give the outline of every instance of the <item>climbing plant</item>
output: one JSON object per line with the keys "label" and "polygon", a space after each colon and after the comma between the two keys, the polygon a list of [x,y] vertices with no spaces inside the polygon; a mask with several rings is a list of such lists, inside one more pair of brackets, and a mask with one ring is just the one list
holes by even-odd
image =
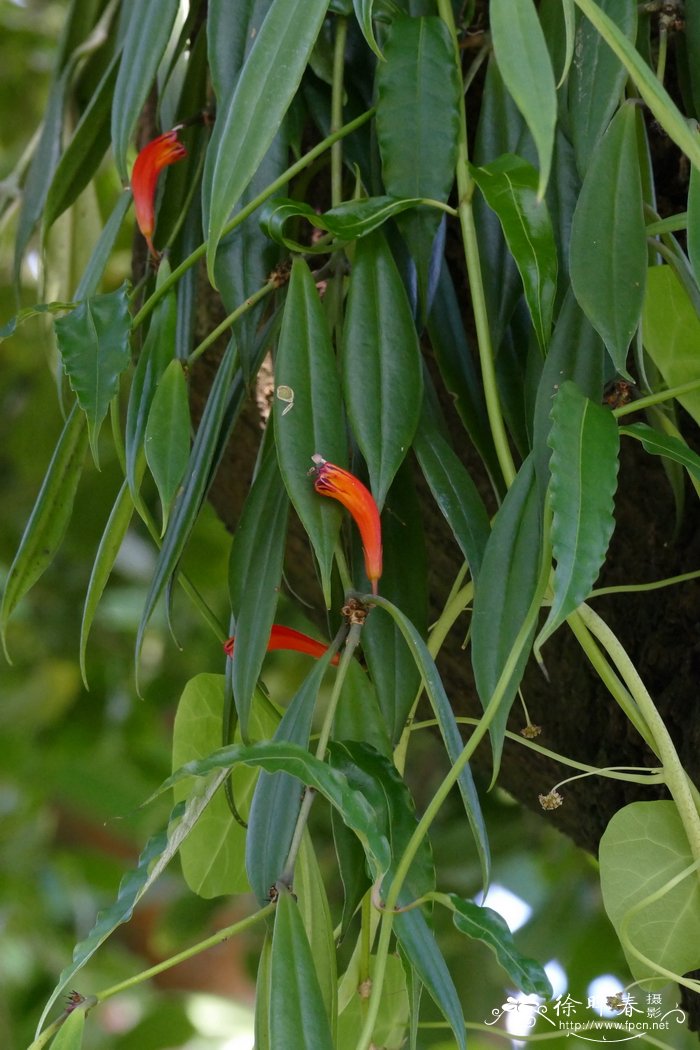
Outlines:
{"label": "climbing plant", "polygon": [[[246,894],[244,915],[154,968],[159,972],[257,927],[256,1048],[357,1049],[424,1045],[425,1001],[432,1000],[451,1045],[466,1048],[468,1029],[486,1024],[466,1014],[433,924],[444,911],[461,935],[490,947],[502,968],[504,996],[528,997],[539,1032],[560,1038],[560,1007],[542,963],[521,950],[501,914],[451,883],[431,851],[433,823],[457,796],[454,848],[473,857],[486,892],[492,875],[484,792],[500,780],[513,744],[590,777],[634,785],[637,800],[614,808],[598,846],[603,902],[629,964],[630,983],[608,1028],[626,1036],[635,995],[677,985],[696,996],[700,963],[700,797],[677,735],[598,601],[615,527],[621,449],[638,445],[634,469],[661,456],[670,485],[663,498],[679,535],[700,490],[696,424],[700,423],[700,8],[694,4],[599,0],[223,0],[75,1],[68,5],[44,119],[1,205],[14,234],[14,277],[26,289],[29,257],[40,272],[38,300],[6,319],[3,340],[38,316],[54,348],[61,431],[3,588],[0,630],[10,660],[17,608],[60,551],[89,464],[116,457],[122,480],[94,553],[82,611],[79,650],[83,678],[89,680],[91,632],[126,537],[141,527],[157,554],[134,634],[134,668],[123,671],[123,688],[149,699],[143,654],[154,614],[190,602],[220,653],[220,670],[182,680],[172,737],[172,776],[150,790],[173,809],[56,980],[31,1046],[75,1050],[105,1001],[155,974],[150,969],[92,995],[79,992],[81,972],[177,856],[191,894],[206,898]],[[527,667],[546,680],[565,635],[595,675],[605,708],[622,714],[618,761],[583,761],[518,712]],[[209,496],[231,532],[223,619],[186,564],[186,553]],[[439,738],[445,764],[430,796],[414,804],[416,734],[430,730]],[[309,818],[326,807],[344,901],[332,911]],[[295,650],[309,660],[306,677],[271,691],[265,683],[269,650]],[[654,580],[643,565],[616,592],[695,587],[700,567]],[[114,280],[114,257],[133,226],[131,273]],[[539,793],[544,811],[559,809],[561,783]],[[673,1009],[657,1022],[673,1032],[684,1011]],[[458,658],[442,671],[442,651],[457,640]],[[672,195],[660,154],[678,168]],[[576,697],[555,699],[583,719]],[[630,764],[628,737],[641,757]]]}

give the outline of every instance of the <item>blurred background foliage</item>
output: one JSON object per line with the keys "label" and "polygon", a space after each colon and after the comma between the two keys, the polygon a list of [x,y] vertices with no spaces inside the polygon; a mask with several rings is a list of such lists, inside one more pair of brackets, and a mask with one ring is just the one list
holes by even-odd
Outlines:
{"label": "blurred background foliage", "polygon": [[[121,876],[133,866],[147,837],[167,822],[168,802],[139,806],[169,773],[172,723],[182,684],[199,671],[223,672],[224,654],[183,598],[175,595],[174,642],[163,619],[153,621],[143,652],[144,701],[137,698],[133,681],[133,639],[154,560],[153,546],[137,526],[130,531],[93,628],[87,658],[88,692],[81,680],[78,657],[81,610],[95,550],[121,478],[110,443],[105,440],[100,469],[87,468],[67,537],[55,562],[21,604],[8,631],[12,665],[0,659],[0,1047],[20,1050],[31,1042],[39,1014],[75,944],[92,927],[97,909],[113,901]],[[551,965],[555,992],[585,1002],[593,979],[609,973],[608,995],[629,980],[616,938],[602,910],[593,860],[497,790],[484,798],[497,886],[512,895],[488,900],[512,923],[521,950]],[[228,943],[101,1006],[86,1030],[86,1050],[248,1050],[252,1045],[252,1001],[258,940],[252,937]],[[0,584],[9,568],[62,424],[52,328],[38,317],[0,345]],[[0,229],[0,326],[17,311],[12,279],[15,175],[29,139],[40,123],[65,8],[61,0],[0,0],[0,184],[6,203]],[[127,978],[246,913],[247,901],[220,899],[207,902],[190,895],[175,865],[124,927],[96,955],[79,981],[84,995]],[[460,937],[443,912],[441,936],[468,1018],[489,1020],[510,992],[495,961],[483,946]],[[185,561],[211,606],[223,617],[229,538],[213,511],[207,510],[199,521]],[[469,844],[456,842],[447,806],[433,835],[438,866],[448,877],[443,889],[474,894],[481,879]],[[423,731],[413,753],[413,789],[420,809],[444,774],[442,749]],[[265,677],[274,698],[284,700],[305,670],[304,658],[273,653]],[[97,231],[120,187],[109,156],[103,167],[92,215]],[[337,919],[343,899],[335,872],[329,826],[325,826],[327,850],[320,858]],[[127,237],[114,257],[105,287],[116,287],[129,272],[131,246]],[[46,290],[37,287],[30,252],[23,276],[21,306],[44,300]],[[504,1036],[486,1031],[471,1034],[472,1050],[508,1045]],[[452,1047],[451,1039],[437,1026],[421,1036],[421,1046]],[[316,807],[313,824],[321,833],[329,817]],[[679,1032],[674,1046],[693,1046],[693,1036]],[[546,1046],[577,1043],[563,1036]]]}

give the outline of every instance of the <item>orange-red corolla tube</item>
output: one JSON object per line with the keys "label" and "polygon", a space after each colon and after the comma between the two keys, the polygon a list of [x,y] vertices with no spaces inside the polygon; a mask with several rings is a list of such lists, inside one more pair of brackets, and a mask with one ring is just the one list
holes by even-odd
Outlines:
{"label": "orange-red corolla tube", "polygon": [[314,485],[316,492],[337,500],[350,512],[358,527],[362,541],[366,574],[371,584],[373,594],[377,594],[377,583],[382,574],[382,546],[380,516],[376,502],[369,491],[357,477],[340,467],[324,460],[322,456],[317,454],[312,457],[315,464],[313,471],[315,476]]}
{"label": "orange-red corolla tube", "polygon": [[[274,624],[272,628],[267,647],[268,651],[277,650],[293,650],[319,658],[327,651],[328,646],[294,629],[281,625]],[[228,656],[233,656],[235,637],[231,637],[224,644],[224,649]],[[339,657],[336,653],[331,662],[337,665]]]}
{"label": "orange-red corolla tube", "polygon": [[139,153],[132,169],[131,184],[137,223],[141,232],[146,240],[151,254],[158,258],[152,242],[152,237],[155,226],[155,195],[158,177],[162,169],[184,158],[187,154],[186,147],[177,139],[181,125],[151,140]]}

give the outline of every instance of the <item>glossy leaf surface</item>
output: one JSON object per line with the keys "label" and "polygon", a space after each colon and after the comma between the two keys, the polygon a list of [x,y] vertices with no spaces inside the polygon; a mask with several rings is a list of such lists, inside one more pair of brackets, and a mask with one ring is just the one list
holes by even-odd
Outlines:
{"label": "glossy leaf surface", "polygon": [[270,1050],[288,1050],[290,1045],[308,1045],[321,1050],[333,1050],[333,1041],[329,1019],[326,1013],[314,965],[314,961],[299,910],[289,890],[282,886],[276,909],[271,953],[270,1008]]}
{"label": "glossy leaf surface", "polygon": [[205,171],[205,210],[208,242],[207,261],[210,279],[214,278],[214,260],[224,226],[270,145],[295,94],[328,6],[328,0],[274,0],[260,29],[228,103],[217,115],[215,130],[216,151]]}
{"label": "glossy leaf surface", "polygon": [[[246,868],[251,886],[261,904],[265,901],[270,890],[282,873],[290,848],[294,829],[302,798],[303,787],[299,780],[287,772],[268,773],[263,771],[260,775],[251,806],[248,832],[246,838]],[[274,741],[293,743],[307,748],[311,730],[312,720],[322,680],[330,664],[331,654],[327,653],[313,667],[288,706],[274,735]]]}
{"label": "glossy leaf surface", "polygon": [[615,525],[613,500],[617,485],[619,438],[617,424],[610,410],[587,399],[571,381],[561,386],[553,401],[551,430],[548,439],[552,452],[550,463],[551,477],[549,498],[552,511],[551,541],[556,564],[553,581],[553,601],[546,621],[535,642],[538,649],[557,628],[588,596],[602,566]]}
{"label": "glossy leaf surface", "polygon": [[113,151],[120,176],[125,183],[127,176],[127,153],[140,114],[153,84],[158,66],[165,51],[180,5],[178,0],[163,0],[157,4],[149,4],[142,8],[138,5],[131,8],[113,100],[111,130]]}
{"label": "glossy leaf surface", "polygon": [[309,537],[320,568],[322,585],[327,604],[330,600],[330,575],[333,553],[341,522],[341,512],[335,501],[318,497],[308,473],[313,466],[312,457],[318,453],[329,462],[346,468],[347,453],[339,379],[327,324],[312,275],[306,263],[298,258],[293,266],[275,364],[276,389],[285,386],[292,390],[293,404],[291,410],[276,397],[274,403],[275,442],[281,473],[293,505]]}
{"label": "glossy leaf surface", "polygon": [[[491,535],[486,546],[473,606],[471,651],[473,667],[479,696],[484,707],[488,706],[514,649],[514,644],[524,625],[536,592],[539,570],[539,560],[535,554],[541,547],[541,510],[535,481],[533,460],[530,456],[521,468],[493,522]],[[525,645],[518,656],[490,730],[495,771],[499,765],[508,714],[522,676],[529,651],[529,645]],[[535,633],[533,621],[531,636]]]}
{"label": "glossy leaf surface", "polygon": [[381,234],[375,232],[357,243],[347,303],[342,356],[343,393],[353,431],[368,467],[372,493],[381,512],[392,481],[411,444],[418,421],[422,402],[422,373],[420,351],[411,309],[400,275],[387,244]]}
{"label": "glossy leaf surface", "polygon": [[[446,750],[452,763],[457,761],[463,748],[463,742],[448,698],[434,662],[424,642],[412,624],[401,611],[384,598],[373,596],[372,601],[390,614],[401,631],[419,671],[442,735]],[[490,856],[487,836],[477,792],[468,766],[463,769],[457,782],[461,793],[466,813],[470,823],[480,861],[484,885],[488,885],[490,877]]]}
{"label": "glossy leaf surface", "polygon": [[541,964],[524,956],[517,948],[507,923],[499,913],[490,908],[481,906],[450,893],[446,895],[438,895],[437,899],[443,900],[453,911],[453,920],[457,929],[468,936],[482,941],[494,952],[500,964],[517,989],[527,994],[539,995],[547,999],[552,998],[552,987]]}
{"label": "glossy leaf surface", "polygon": [[424,411],[414,441],[414,449],[424,476],[469,565],[471,574],[474,579],[478,578],[485,547],[490,535],[490,523],[484,504],[468,472],[451,447]]}
{"label": "glossy leaf surface", "polygon": [[235,620],[236,643],[233,655],[233,691],[243,738],[248,740],[248,722],[251,703],[264,658],[278,600],[285,546],[289,500],[281,478],[274,449],[269,449],[247,497],[236,531],[229,564],[229,586],[232,614]]}
{"label": "glossy leaf surface", "polygon": [[537,172],[529,163],[514,155],[505,155],[487,165],[471,168],[472,175],[492,210],[498,215],[509,249],[519,269],[529,309],[540,346],[544,352],[549,341],[557,282],[557,254],[551,222],[545,201],[537,198]]}
{"label": "glossy leaf surface", "polygon": [[645,450],[651,454],[662,456],[680,464],[687,469],[690,474],[700,481],[700,457],[683,441],[671,435],[658,431],[644,423],[639,422],[619,427],[619,434],[632,437],[641,442]]}
{"label": "glossy leaf surface", "polygon": [[[390,195],[405,198],[430,198],[446,202],[454,179],[459,125],[459,100],[461,85],[456,64],[454,47],[445,23],[438,17],[411,17],[396,16],[393,20],[384,45],[384,60],[378,64],[376,77],[377,109],[376,125],[384,185]],[[404,214],[397,222],[416,267],[419,288],[424,309],[427,305],[431,254],[441,217],[439,212],[422,209]],[[441,119],[435,120],[435,113],[441,113]]]}
{"label": "glossy leaf surface", "polygon": [[[574,49],[575,56],[568,83],[568,107],[569,125],[579,171],[583,175],[589,166],[601,138],[620,101],[627,73],[622,63],[588,19],[579,15],[575,34]],[[597,0],[599,8],[611,18],[625,37],[634,42],[637,20],[637,6],[634,0]]]}
{"label": "glossy leaf surface", "polygon": [[646,274],[646,237],[637,148],[634,107],[627,105],[619,110],[601,141],[589,165],[574,215],[570,246],[570,269],[572,286],[578,302],[602,338],[620,374],[629,377],[626,360],[629,346],[639,321],[643,303]]}
{"label": "glossy leaf surface", "polygon": [[533,0],[493,0],[490,7],[490,22],[494,49],[500,72],[511,96],[522,113],[536,143],[540,166],[538,196],[542,197],[547,185],[551,164],[557,108],[555,81],[548,52]]}

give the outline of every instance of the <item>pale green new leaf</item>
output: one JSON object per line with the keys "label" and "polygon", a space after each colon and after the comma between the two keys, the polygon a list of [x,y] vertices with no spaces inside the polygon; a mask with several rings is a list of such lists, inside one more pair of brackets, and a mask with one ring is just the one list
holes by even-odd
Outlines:
{"label": "pale green new leaf", "polygon": [[[697,356],[700,343],[700,318],[674,270],[669,266],[653,266],[648,270],[647,283],[642,320],[642,334],[645,348],[667,384],[671,388],[695,381],[700,381],[700,361]],[[696,422],[700,423],[700,388],[680,395],[676,398]]]}
{"label": "pale green new leaf", "polygon": [[654,964],[680,976],[700,967],[700,887],[696,871],[690,871],[687,877],[652,902],[635,909],[692,864],[693,858],[685,831],[674,801],[633,802],[614,814],[601,839],[599,855],[602,895],[606,911],[622,942],[631,972],[638,981],[659,975],[653,966],[640,960],[630,949],[631,945]]}
{"label": "pale green new leaf", "polygon": [[[245,869],[245,829],[235,821],[223,792],[217,792],[180,850],[180,859],[185,880],[192,891],[205,898],[250,891]],[[200,673],[187,683],[178,704],[173,731],[172,765],[174,770],[190,761],[204,758],[221,745],[225,682],[224,675]],[[240,766],[232,772],[232,792],[239,812],[246,819],[258,774],[257,770]],[[253,704],[249,721],[251,736],[255,739],[269,738],[274,733],[277,723],[263,703]],[[191,783],[181,782],[174,787],[174,798],[177,803],[194,796]]]}
{"label": "pale green new leaf", "polygon": [[619,438],[617,425],[610,410],[587,399],[573,382],[567,381],[560,388],[553,400],[551,429],[547,440],[552,452],[550,463],[551,478],[549,496],[552,513],[551,541],[556,564],[553,582],[553,600],[548,617],[535,642],[535,650],[539,649],[564,620],[588,597],[602,565],[615,524],[613,499],[617,484]]}
{"label": "pale green new leaf", "polygon": [[172,359],[159,380],[150,408],[144,436],[144,445],[146,460],[157,486],[162,508],[162,534],[166,530],[171,507],[186,470],[190,449],[190,417],[187,385],[181,361]]}

